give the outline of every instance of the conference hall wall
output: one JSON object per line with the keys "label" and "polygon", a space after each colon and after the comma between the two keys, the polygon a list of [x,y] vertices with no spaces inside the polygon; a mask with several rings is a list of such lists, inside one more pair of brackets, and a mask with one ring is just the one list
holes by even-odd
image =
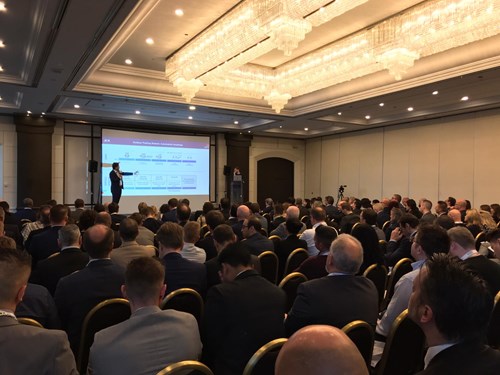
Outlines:
{"label": "conference hall wall", "polygon": [[469,199],[475,207],[485,203],[500,202],[500,175],[497,171],[500,139],[500,110],[496,109],[462,115],[452,116],[426,121],[313,139],[306,142],[305,180],[305,196],[323,196],[331,194],[336,197],[339,185],[347,185],[344,195],[373,198],[390,197],[394,192],[417,199],[425,197],[434,202],[449,196]]}

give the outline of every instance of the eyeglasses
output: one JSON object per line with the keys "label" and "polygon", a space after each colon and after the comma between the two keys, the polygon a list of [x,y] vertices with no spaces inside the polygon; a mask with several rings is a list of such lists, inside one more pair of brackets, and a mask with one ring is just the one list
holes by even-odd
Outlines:
{"label": "eyeglasses", "polygon": [[248,225],[242,225],[242,228],[248,228]]}

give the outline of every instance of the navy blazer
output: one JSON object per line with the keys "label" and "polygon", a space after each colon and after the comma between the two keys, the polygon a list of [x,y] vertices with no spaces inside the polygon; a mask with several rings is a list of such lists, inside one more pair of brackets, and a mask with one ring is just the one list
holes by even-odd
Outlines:
{"label": "navy blazer", "polygon": [[166,295],[171,292],[181,288],[192,288],[204,296],[207,284],[206,273],[206,269],[204,264],[191,261],[183,258],[181,254],[177,252],[172,252],[167,254],[162,258],[165,266],[165,282],[167,285]]}
{"label": "navy blazer", "polygon": [[32,257],[32,264],[34,269],[39,261],[47,258],[51,255],[59,251],[58,239],[58,235],[59,229],[63,226],[51,226],[50,228],[38,234],[33,237],[29,246],[28,251]]}

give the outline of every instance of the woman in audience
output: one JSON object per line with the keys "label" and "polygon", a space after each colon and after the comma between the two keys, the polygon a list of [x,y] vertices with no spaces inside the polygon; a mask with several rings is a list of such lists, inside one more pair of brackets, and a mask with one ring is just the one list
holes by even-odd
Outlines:
{"label": "woman in audience", "polygon": [[418,208],[416,203],[415,200],[411,199],[409,199],[408,202],[408,213],[409,213],[415,216],[419,219],[421,218],[422,214]]}
{"label": "woman in audience", "polygon": [[495,203],[490,205],[491,209],[491,211],[493,218],[497,224],[500,220],[500,205]]}
{"label": "woman in audience", "polygon": [[478,210],[476,209],[470,209],[466,211],[465,222],[466,226],[475,238],[483,229],[481,221],[481,217]]}
{"label": "woman in audience", "polygon": [[356,224],[352,230],[351,235],[360,241],[362,245],[363,251],[363,262],[358,273],[358,274],[362,274],[370,265],[375,264],[383,264],[383,255],[381,249],[379,245],[378,237],[373,227],[367,224],[360,224]]}
{"label": "woman in audience", "polygon": [[390,223],[385,229],[384,227],[384,232],[386,236],[386,240],[389,241],[391,233],[395,228],[399,227],[399,224],[401,217],[403,214],[402,210],[398,208],[392,208],[390,211]]}
{"label": "woman in audience", "polygon": [[479,213],[481,218],[481,224],[484,231],[490,231],[496,228],[496,223],[492,216],[490,212],[488,211],[481,210]]}

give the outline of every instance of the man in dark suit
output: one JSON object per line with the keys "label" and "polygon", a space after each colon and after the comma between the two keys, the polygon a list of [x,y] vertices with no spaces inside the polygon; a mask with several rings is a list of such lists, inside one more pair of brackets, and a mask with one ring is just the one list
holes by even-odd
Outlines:
{"label": "man in dark suit", "polygon": [[360,221],[360,216],[354,213],[353,213],[351,205],[347,202],[343,202],[340,207],[343,214],[343,216],[340,223],[340,232],[343,233],[350,234],[351,230],[354,225]]}
{"label": "man in dark suit", "polygon": [[71,222],[77,224],[82,213],[83,213],[84,209],[84,200],[80,198],[79,198],[74,201],[75,208],[72,212],[71,210],[70,216]]}
{"label": "man in dark suit", "polygon": [[166,294],[181,288],[191,288],[197,291],[203,296],[206,290],[206,270],[204,264],[199,263],[188,260],[182,257],[180,253],[183,247],[183,229],[177,223],[167,222],[161,226],[156,235],[159,245],[159,257],[162,258],[165,266],[165,282],[167,286]]}
{"label": "man in dark suit", "polygon": [[226,221],[222,212],[216,210],[212,210],[207,213],[205,217],[207,225],[209,229],[209,234],[195,243],[195,247],[196,246],[205,250],[206,256],[206,261],[216,257],[218,253],[215,246],[213,238],[213,233],[216,227],[222,224]]}
{"label": "man in dark suit", "polygon": [[202,339],[205,360],[217,375],[241,374],[246,364],[255,351],[268,342],[284,335],[283,321],[286,297],[283,291],[263,278],[252,268],[250,253],[239,242],[228,246],[220,253],[218,258],[220,263],[222,284],[214,286],[209,290],[206,301],[205,313],[202,326]]}
{"label": "man in dark suit", "polygon": [[88,253],[90,260],[86,267],[60,279],[55,292],[55,300],[63,328],[67,332],[73,352],[77,354],[79,346],[83,321],[88,312],[99,303],[107,299],[121,297],[121,286],[124,281],[124,272],[122,268],[112,263],[108,256],[113,248],[113,233],[111,229],[101,224],[97,224],[86,230],[83,237],[83,245]]}
{"label": "man in dark suit", "polygon": [[188,204],[180,203],[177,208],[176,210],[177,220],[176,222],[182,227],[190,220],[191,216],[191,210]]}
{"label": "man in dark suit", "polygon": [[39,262],[36,269],[32,274],[30,280],[33,283],[41,285],[47,288],[52,296],[54,295],[58,281],[63,277],[72,273],[85,267],[89,260],[88,255],[80,250],[81,242],[81,237],[79,228],[74,224],[69,224],[60,228],[58,235],[59,237],[59,244],[61,248],[60,252],[46,259]]}
{"label": "man in dark suit", "polygon": [[302,224],[298,218],[292,218],[287,220],[285,225],[287,230],[288,234],[287,238],[279,242],[275,251],[279,261],[279,267],[278,274],[282,278],[288,256],[297,248],[302,248],[307,250],[307,242],[298,238],[298,234],[302,227]]}
{"label": "man in dark suit", "polygon": [[455,257],[443,254],[435,254],[422,268],[419,274],[414,280],[413,289],[409,304],[409,316],[424,332],[429,347],[426,354],[424,370],[418,374],[426,375],[457,374],[470,375],[474,374],[491,375],[499,373],[500,365],[500,352],[492,349],[485,345],[485,335],[493,306],[493,298],[486,286],[480,279],[467,269],[465,263]]}
{"label": "man in dark suit", "polygon": [[0,253],[0,303],[0,345],[1,349],[0,356],[0,374],[77,374],[75,359],[70,349],[66,335],[63,331],[42,329],[19,323],[14,312],[17,306],[23,298],[27,285],[31,264],[30,256],[26,252],[8,248],[1,248]]}
{"label": "man in dark suit", "polygon": [[[123,176],[132,175],[135,173],[129,172],[124,172],[120,171],[118,162],[114,162],[112,165],[112,170],[109,175],[111,183],[112,202],[119,203],[124,186],[123,183]],[[139,172],[135,172],[136,175]]]}
{"label": "man in dark suit", "polygon": [[391,233],[389,241],[387,245],[387,250],[385,256],[386,264],[392,267],[400,260],[404,258],[412,258],[411,253],[411,240],[416,233],[419,222],[418,218],[411,214],[403,214],[399,223],[399,227],[394,229]]}
{"label": "man in dark suit", "polygon": [[247,247],[250,253],[257,256],[265,251],[273,251],[274,247],[273,242],[265,236],[260,233],[261,228],[261,224],[259,219],[255,215],[251,215],[251,216],[244,220],[242,227],[242,234],[244,239],[243,243],[245,247]]}
{"label": "man in dark suit", "polygon": [[143,226],[153,233],[156,233],[163,223],[163,222],[157,219],[156,218],[155,213],[152,207],[148,206],[141,209],[141,213],[144,217],[144,219],[142,223]]}
{"label": "man in dark suit", "polygon": [[38,261],[48,258],[51,255],[59,251],[58,238],[58,231],[67,223],[68,217],[68,209],[63,205],[54,205],[50,210],[50,228],[38,234],[33,237],[29,246],[28,251],[32,255],[33,267],[35,268]]}
{"label": "man in dark suit", "polygon": [[15,214],[16,220],[21,223],[21,220],[28,220],[32,222],[36,221],[36,213],[33,209],[34,204],[32,199],[30,198],[24,198],[23,201],[23,207],[22,209],[18,209],[16,213]]}
{"label": "man in dark suit", "polygon": [[251,214],[250,208],[245,205],[241,205],[237,207],[237,212],[236,216],[238,221],[237,223],[232,225],[232,228],[238,239],[240,242],[243,238],[242,229],[245,218],[246,220]]}
{"label": "man in dark suit", "polygon": [[323,324],[330,325],[340,328],[354,320],[362,320],[375,327],[378,315],[378,292],[372,281],[362,276],[355,276],[361,266],[363,258],[363,250],[360,242],[350,235],[342,234],[332,244],[327,258],[326,267],[329,274],[325,277],[300,284],[298,289],[297,296],[285,323],[286,330],[288,335],[307,325],[316,324]]}
{"label": "man in dark suit", "polygon": [[337,231],[329,226],[323,225],[316,228],[314,239],[315,245],[319,251],[318,255],[310,257],[303,262],[295,271],[302,273],[310,280],[311,280],[327,276],[327,272],[325,268],[327,258],[331,244],[337,237]]}
{"label": "man in dark suit", "polygon": [[167,204],[168,204],[169,211],[167,212],[163,215],[161,220],[164,222],[177,222],[177,213],[178,199],[176,198],[170,198]]}
{"label": "man in dark suit", "polygon": [[118,203],[112,202],[108,205],[108,211],[111,217],[112,225],[112,229],[117,231],[121,222],[127,216],[120,214],[119,213],[119,207]]}

